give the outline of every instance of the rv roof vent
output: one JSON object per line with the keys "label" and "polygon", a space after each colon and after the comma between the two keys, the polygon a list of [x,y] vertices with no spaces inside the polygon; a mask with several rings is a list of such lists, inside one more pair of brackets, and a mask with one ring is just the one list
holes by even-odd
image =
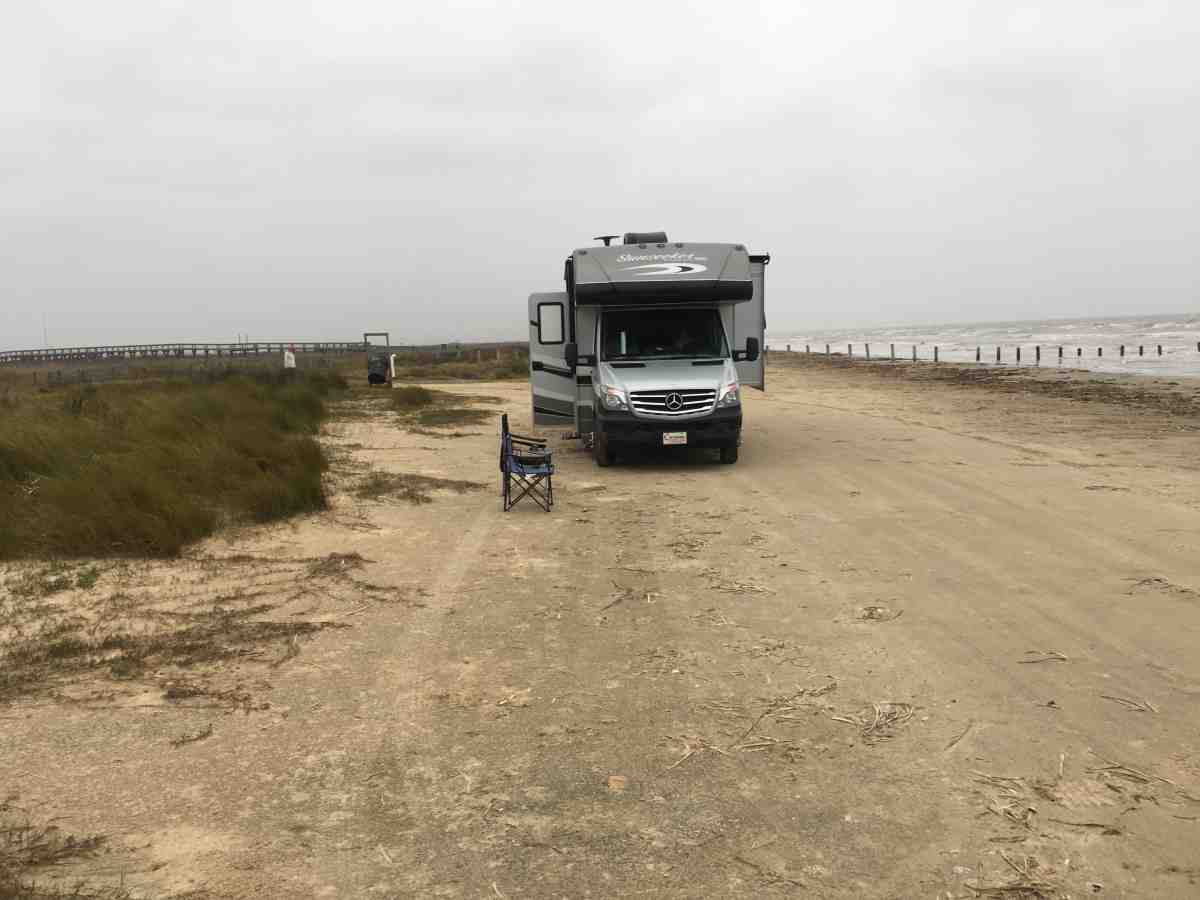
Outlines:
{"label": "rv roof vent", "polygon": [[627,245],[636,244],[666,244],[668,235],[664,232],[634,233],[625,233],[623,237],[623,244]]}

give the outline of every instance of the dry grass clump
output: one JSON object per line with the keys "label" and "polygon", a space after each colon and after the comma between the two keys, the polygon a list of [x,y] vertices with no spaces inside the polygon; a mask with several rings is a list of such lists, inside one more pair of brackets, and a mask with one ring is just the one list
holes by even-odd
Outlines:
{"label": "dry grass clump", "polygon": [[115,627],[106,624],[113,619],[90,619],[66,609],[38,609],[36,618],[18,624],[17,631],[0,645],[0,702],[52,688],[59,683],[94,671],[119,680],[145,677],[150,672],[166,668],[185,668],[260,655],[265,646],[290,642],[330,627],[343,627],[332,622],[269,621],[259,618],[275,608],[266,604],[232,607],[220,604],[196,610],[137,615],[132,599],[118,595],[110,599],[111,609],[123,608],[127,613]]}
{"label": "dry grass clump", "polygon": [[448,436],[430,429],[484,423],[494,418],[494,414],[489,411],[469,408],[469,404],[502,402],[497,397],[477,395],[462,395],[414,385],[395,387],[392,392],[391,405],[407,422],[411,431],[441,437]]}
{"label": "dry grass clump", "polygon": [[297,373],[294,377],[266,370],[254,375],[213,373],[208,384],[185,379],[53,389],[27,394],[13,407],[0,408],[0,559],[34,556],[176,555],[187,544],[212,532],[226,519],[270,520],[325,507],[321,478],[328,464],[314,436],[325,414],[325,399],[345,383],[341,376],[320,372]]}
{"label": "dry grass clump", "polygon": [[355,496],[361,499],[380,500],[389,497],[397,497],[415,504],[432,503],[431,490],[449,490],[460,493],[482,489],[484,485],[477,482],[449,479],[406,473],[388,473],[375,471],[367,475],[355,490]]}
{"label": "dry grass clump", "polygon": [[16,798],[10,797],[0,801],[0,900],[125,900],[132,895],[120,888],[98,888],[76,883],[68,887],[38,881],[36,876],[51,868],[91,857],[105,844],[105,838],[99,835],[79,836],[65,833],[52,824],[33,824],[26,813],[16,806]]}
{"label": "dry grass clump", "polygon": [[399,411],[406,412],[422,409],[435,403],[436,393],[426,388],[418,386],[403,386],[393,388],[391,399],[392,406]]}
{"label": "dry grass clump", "polygon": [[425,409],[416,415],[416,421],[420,427],[444,427],[480,424],[492,420],[495,416],[494,412],[463,407]]}
{"label": "dry grass clump", "polygon": [[908,703],[886,702],[873,703],[871,710],[862,714],[846,716],[831,716],[833,720],[853,725],[858,728],[861,735],[866,743],[873,744],[893,737],[897,729],[911,719],[915,709]]}
{"label": "dry grass clump", "polygon": [[529,358],[526,350],[514,351],[505,351],[500,360],[496,360],[493,353],[487,359],[441,359],[430,353],[399,354],[396,361],[396,379],[407,381],[491,381],[527,378],[529,373]]}

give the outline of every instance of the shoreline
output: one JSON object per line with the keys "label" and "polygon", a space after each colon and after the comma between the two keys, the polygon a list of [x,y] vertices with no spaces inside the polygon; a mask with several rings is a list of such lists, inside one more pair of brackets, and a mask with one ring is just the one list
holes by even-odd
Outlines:
{"label": "shoreline", "polygon": [[837,354],[832,355],[777,352],[770,357],[770,365],[785,370],[833,370],[880,374],[893,379],[902,378],[912,382],[930,382],[1021,394],[1030,394],[1135,407],[1195,421],[1190,424],[1200,429],[1200,376],[1155,376],[1139,374],[1098,372],[1093,370],[1052,366],[1016,366],[946,361],[942,362],[853,358]]}

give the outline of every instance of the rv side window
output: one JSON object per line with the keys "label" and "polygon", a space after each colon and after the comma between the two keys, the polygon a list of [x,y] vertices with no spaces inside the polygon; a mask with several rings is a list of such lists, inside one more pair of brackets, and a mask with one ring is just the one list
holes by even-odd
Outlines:
{"label": "rv side window", "polygon": [[541,344],[560,344],[564,342],[563,303],[542,303],[537,306],[538,318],[538,339]]}

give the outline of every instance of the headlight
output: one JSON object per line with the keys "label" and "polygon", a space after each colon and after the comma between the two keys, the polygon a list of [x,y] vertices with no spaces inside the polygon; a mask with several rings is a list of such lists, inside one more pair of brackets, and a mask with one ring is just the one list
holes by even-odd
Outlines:
{"label": "headlight", "polygon": [[722,389],[718,403],[719,406],[735,406],[740,404],[739,389],[739,385],[736,382],[725,385]]}
{"label": "headlight", "polygon": [[623,410],[627,409],[627,402],[625,392],[617,388],[602,386],[602,398],[604,406],[608,409],[613,410]]}

